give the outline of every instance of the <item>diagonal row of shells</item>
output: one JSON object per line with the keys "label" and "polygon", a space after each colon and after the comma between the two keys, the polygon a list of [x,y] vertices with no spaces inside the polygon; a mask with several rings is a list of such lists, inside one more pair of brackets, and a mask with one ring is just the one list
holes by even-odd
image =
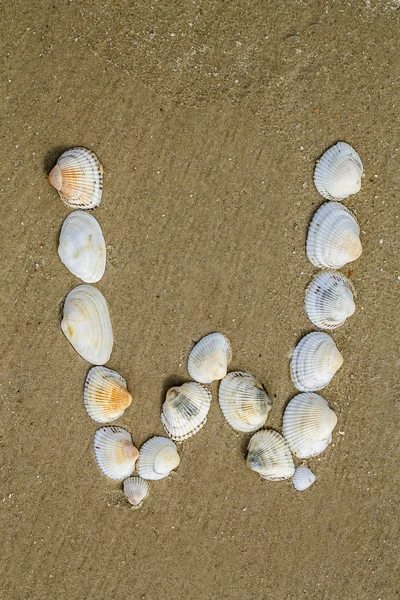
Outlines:
{"label": "diagonal row of shells", "polygon": [[[283,415],[282,434],[270,429],[264,429],[272,403],[261,382],[252,374],[240,371],[227,372],[232,356],[231,344],[224,334],[216,332],[203,337],[193,348],[188,356],[188,373],[193,380],[169,389],[161,410],[161,421],[168,437],[156,436],[145,442],[139,450],[135,447],[130,433],[124,428],[107,424],[97,430],[94,437],[94,453],[100,469],[109,478],[122,481],[125,495],[132,506],[139,506],[149,492],[148,481],[165,478],[180,465],[177,443],[194,436],[205,425],[212,400],[209,384],[219,380],[218,401],[227,423],[237,432],[254,433],[248,445],[247,466],[265,479],[273,481],[291,478],[296,490],[306,490],[315,480],[315,476],[307,466],[295,467],[293,455],[301,460],[313,457],[324,451],[331,441],[337,417],[324,398],[315,393],[327,386],[344,361],[332,337],[326,332],[311,332],[300,340],[292,355],[290,370],[294,385],[301,392],[290,401]],[[68,269],[85,283],[74,288],[65,298],[61,329],[79,355],[94,366],[89,370],[84,387],[84,402],[88,415],[98,423],[109,424],[117,420],[131,404],[132,397],[122,376],[105,366],[111,356],[113,345],[113,332],[106,300],[99,290],[90,284],[98,282],[105,273],[106,247],[101,228],[94,216],[85,210],[98,207],[102,199],[103,169],[93,151],[78,147],[64,152],[49,175],[49,180],[64,203],[75,210],[66,217],[61,229],[58,251],[59,257]],[[323,269],[306,290],[305,308],[310,321],[318,328],[329,330],[340,327],[355,311],[353,286],[347,278],[337,270],[361,255],[360,231],[356,218],[340,201],[360,190],[363,167],[357,152],[346,143],[340,142],[328,150],[317,164],[314,176],[315,185],[324,198],[330,199],[317,210],[310,224],[306,247],[307,256],[313,265]],[[131,476],[136,469],[139,476]]]}

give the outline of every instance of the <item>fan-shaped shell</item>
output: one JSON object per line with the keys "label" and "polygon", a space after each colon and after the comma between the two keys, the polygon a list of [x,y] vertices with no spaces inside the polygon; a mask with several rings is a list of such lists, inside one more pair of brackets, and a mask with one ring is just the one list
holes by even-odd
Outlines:
{"label": "fan-shaped shell", "polygon": [[229,373],[222,379],[219,389],[219,403],[222,411],[226,419],[233,429],[243,432],[251,432],[255,431],[264,425],[267,419],[272,404],[260,381],[249,373],[237,371]]}
{"label": "fan-shaped shell", "polygon": [[127,389],[125,380],[117,372],[102,366],[97,366],[90,369],[85,382],[84,397],[84,403],[90,417],[94,420],[101,423],[105,423],[113,421],[122,416],[126,408],[130,406],[132,399],[131,395]]}
{"label": "fan-shaped shell", "polygon": [[191,377],[196,381],[202,383],[210,383],[216,380],[222,379],[226,374],[232,356],[230,342],[223,334],[216,332],[203,337],[193,348],[189,355],[188,362],[188,371]]}
{"label": "fan-shaped shell", "polygon": [[248,448],[247,464],[249,468],[259,473],[262,478],[273,481],[276,481],[291,478],[295,470],[293,459],[288,445],[282,436],[278,433],[272,430],[263,430],[255,433],[252,437],[249,443]]}
{"label": "fan-shaped shell", "polygon": [[174,442],[168,438],[156,436],[150,439],[142,445],[140,449],[138,465],[138,472],[140,477],[147,480],[159,480],[168,476],[172,470],[176,469],[179,465],[180,459],[177,448]]}
{"label": "fan-shaped shell", "polygon": [[360,238],[360,229],[356,219],[352,213],[342,204],[338,202],[326,202],[317,210],[311,222],[308,233],[306,249],[308,258],[313,265],[320,268],[338,269],[355,260],[362,254],[362,248]]}
{"label": "fan-shaped shell", "polygon": [[194,435],[203,427],[206,422],[212,398],[210,391],[205,388],[200,384],[195,382],[189,382],[180,386],[172,387],[168,390],[165,401],[162,408],[161,419],[163,426],[170,438],[177,441],[182,441]]}
{"label": "fan-shaped shell", "polygon": [[317,394],[313,393],[301,393],[294,397],[288,404],[284,413],[282,431],[283,435],[289,446],[291,451],[299,458],[305,459],[320,454],[328,446],[332,439],[332,432],[337,422],[336,414],[330,409],[326,400]]}
{"label": "fan-shaped shell", "polygon": [[135,468],[135,464],[138,458],[139,454],[138,450],[133,444],[131,436],[128,431],[120,427],[103,427],[97,430],[94,437],[94,449],[97,462],[100,468],[105,475],[112,479],[122,480],[131,475]]}
{"label": "fan-shaped shell", "polygon": [[301,339],[294,351],[291,360],[291,376],[294,384],[299,391],[314,391],[319,390],[327,386],[343,362],[343,358],[334,341],[327,333],[319,332],[312,332]]}
{"label": "fan-shaped shell", "polygon": [[123,487],[125,496],[131,505],[138,508],[149,493],[149,486],[148,482],[143,479],[139,477],[130,477],[124,480]]}
{"label": "fan-shaped shell", "polygon": [[339,142],[330,148],[325,152],[317,163],[314,173],[314,183],[319,193],[325,198],[333,200],[341,200],[346,198],[351,195],[355,194],[361,189],[361,181],[363,174],[363,164],[358,154],[350,145],[345,142]]}
{"label": "fan-shaped shell", "polygon": [[64,304],[61,326],[63,332],[74,348],[82,357],[90,363],[100,365],[104,364],[109,360],[113,345],[113,333],[106,300],[99,290],[89,285],[80,285],[73,289],[66,297]]}
{"label": "fan-shaped shell", "polygon": [[106,262],[106,249],[105,242],[100,225],[92,215],[86,212],[79,210],[69,214],[63,224],[60,235],[58,250],[59,257],[72,274],[88,283],[98,282],[104,274]]}
{"label": "fan-shaped shell", "polygon": [[102,197],[103,183],[103,169],[101,164],[95,154],[91,151],[81,147],[77,147],[68,150],[60,156],[55,166],[51,171],[49,175],[49,182],[57,190],[62,201],[71,208],[93,209],[99,206]]}
{"label": "fan-shaped shell", "polygon": [[324,271],[318,275],[312,282],[306,292],[305,306],[308,317],[315,326],[324,329],[334,329],[342,325],[355,311],[355,306],[353,294],[353,287],[351,283],[345,276],[340,273],[329,271]]}
{"label": "fan-shaped shell", "polygon": [[296,467],[296,469],[292,479],[292,483],[297,491],[304,491],[307,489],[315,482],[316,478],[315,474],[308,467],[302,466]]}

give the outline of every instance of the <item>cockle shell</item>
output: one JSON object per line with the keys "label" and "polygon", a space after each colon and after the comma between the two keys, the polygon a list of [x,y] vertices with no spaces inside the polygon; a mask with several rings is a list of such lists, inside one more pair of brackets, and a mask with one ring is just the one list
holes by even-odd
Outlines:
{"label": "cockle shell", "polygon": [[228,339],[223,334],[216,332],[203,337],[193,348],[189,355],[188,362],[188,371],[191,377],[196,381],[202,383],[210,383],[216,380],[222,379],[226,374],[232,355],[230,343]]}
{"label": "cockle shell", "polygon": [[140,477],[147,480],[159,480],[168,476],[172,470],[176,469],[179,465],[180,459],[177,448],[174,442],[168,438],[156,436],[150,439],[141,446],[140,450],[138,464],[138,472]]}
{"label": "cockle shell", "polygon": [[222,379],[219,389],[219,403],[222,411],[226,419],[233,429],[243,432],[250,432],[255,431],[264,425],[267,419],[272,403],[259,380],[249,373],[237,371],[229,373]]}
{"label": "cockle shell", "polygon": [[326,400],[317,394],[313,393],[301,393],[296,396],[288,403],[283,416],[282,434],[289,445],[291,451],[299,458],[305,459],[320,454],[328,446],[332,439],[332,432],[337,422],[336,414],[330,409]]}
{"label": "cockle shell", "polygon": [[292,479],[292,483],[297,491],[304,491],[307,489],[315,482],[316,478],[315,474],[308,467],[302,466],[296,467],[296,469]]}
{"label": "cockle shell", "polygon": [[139,477],[130,477],[124,480],[123,487],[125,496],[131,505],[138,508],[149,493],[149,486],[148,482],[143,479]]}
{"label": "cockle shell", "polygon": [[109,360],[113,345],[113,333],[106,300],[99,290],[89,285],[80,285],[73,289],[66,297],[64,304],[61,326],[63,332],[74,348],[82,357],[90,363],[97,365],[105,364]]}
{"label": "cockle shell", "polygon": [[353,294],[353,287],[351,283],[345,276],[340,273],[331,271],[324,271],[315,278],[307,289],[305,304],[307,314],[312,323],[317,327],[324,329],[334,329],[342,325],[355,311],[355,306]]}
{"label": "cockle shell", "polygon": [[84,403],[90,417],[94,420],[101,423],[105,423],[113,421],[122,416],[126,408],[129,407],[132,401],[132,397],[127,389],[125,380],[117,372],[102,366],[97,366],[90,369],[85,382],[84,397]]}
{"label": "cockle shell", "polygon": [[288,445],[282,436],[274,430],[263,430],[255,433],[252,437],[249,443],[248,448],[247,464],[249,468],[259,473],[262,478],[273,481],[277,481],[290,478],[294,473],[295,469],[293,459]]}
{"label": "cockle shell", "polygon": [[341,200],[346,198],[351,195],[355,194],[361,189],[361,181],[363,174],[363,164],[358,154],[350,145],[345,142],[339,142],[330,148],[325,152],[317,163],[314,173],[314,183],[319,193],[325,198],[333,200]]}
{"label": "cockle shell", "polygon": [[138,458],[139,454],[138,450],[133,444],[131,436],[128,431],[120,427],[111,426],[109,427],[103,427],[97,430],[94,437],[94,449],[97,462],[100,468],[106,476],[112,479],[122,480],[131,475],[135,468],[135,464]]}
{"label": "cockle shell", "polygon": [[362,248],[360,238],[360,229],[356,219],[352,213],[342,204],[338,202],[326,202],[317,210],[311,222],[308,233],[306,248],[307,256],[311,263],[317,267],[322,268],[338,269],[355,260],[362,254]]}
{"label": "cockle shell", "polygon": [[101,164],[95,154],[91,151],[81,147],[77,147],[68,150],[60,156],[55,166],[51,171],[49,175],[49,181],[52,186],[56,188],[62,201],[71,208],[93,209],[99,206],[102,197],[103,183],[103,169]]}
{"label": "cockle shell", "polygon": [[70,213],[67,217],[64,222],[61,230],[58,249],[58,253],[61,260],[70,272],[87,283],[91,283],[98,282],[104,274],[106,262],[106,246],[100,225],[92,215],[86,212],[80,210]]}
{"label": "cockle shell", "polygon": [[210,391],[197,382],[189,382],[180,386],[172,387],[168,390],[165,401],[162,407],[161,420],[163,426],[170,438],[177,441],[182,441],[194,435],[203,427],[207,420],[207,415],[209,411],[212,397]]}
{"label": "cockle shell", "polygon": [[326,333],[320,332],[312,332],[302,338],[296,347],[292,355],[290,368],[292,380],[297,389],[301,391],[314,391],[319,390],[327,386],[343,362],[343,358],[331,336]]}

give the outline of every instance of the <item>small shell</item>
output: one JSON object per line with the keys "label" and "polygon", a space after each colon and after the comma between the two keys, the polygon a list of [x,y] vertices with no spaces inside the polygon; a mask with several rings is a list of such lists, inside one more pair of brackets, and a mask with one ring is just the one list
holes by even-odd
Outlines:
{"label": "small shell", "polygon": [[296,469],[292,479],[292,483],[297,491],[304,491],[307,489],[315,482],[316,478],[315,474],[307,467],[303,466],[296,467]]}
{"label": "small shell", "polygon": [[126,408],[130,406],[132,398],[126,387],[126,382],[118,373],[105,367],[98,366],[90,369],[85,382],[84,397],[84,402],[89,416],[94,420],[101,423],[105,423],[113,421],[122,416]]}
{"label": "small shell", "polygon": [[130,477],[124,480],[123,485],[124,493],[126,497],[130,504],[138,508],[149,493],[149,484],[143,479],[139,477]]}
{"label": "small shell", "polygon": [[67,295],[64,304],[61,326],[63,332],[74,348],[82,357],[90,363],[97,365],[105,364],[109,360],[113,346],[113,333],[106,300],[99,290],[89,285],[80,285],[75,288]]}
{"label": "small shell", "polygon": [[349,196],[357,193],[361,188],[361,181],[363,174],[363,164],[358,154],[350,145],[344,142],[339,142],[330,148],[325,152],[317,163],[314,173],[314,183],[319,193],[325,198],[333,200],[343,200]]}
{"label": "small shell", "polygon": [[267,419],[272,403],[259,380],[252,375],[248,373],[238,371],[227,374],[221,382],[219,389],[219,403],[222,411],[226,419],[233,429],[243,432],[251,432],[255,431],[264,425]]}
{"label": "small shell", "polygon": [[337,422],[336,414],[330,409],[326,400],[320,396],[314,393],[301,393],[294,397],[288,404],[284,413],[282,431],[284,437],[289,445],[291,451],[299,458],[305,459],[320,454],[328,446],[332,439],[332,432]]}
{"label": "small shell", "polygon": [[317,276],[310,285],[307,290],[305,304],[307,314],[312,323],[317,327],[324,329],[334,329],[342,325],[355,311],[355,306],[353,294],[353,287],[351,283],[345,276],[340,273],[329,271],[324,271]]}
{"label": "small shell", "polygon": [[308,233],[306,249],[308,258],[313,265],[320,268],[325,268],[338,269],[355,260],[362,254],[362,248],[360,238],[360,229],[356,219],[352,213],[342,204],[338,202],[326,202],[317,210],[311,222]]}
{"label": "small shell", "polygon": [[139,454],[138,450],[133,444],[131,436],[128,431],[120,427],[115,427],[103,427],[97,430],[94,437],[94,449],[97,462],[100,468],[106,476],[112,479],[122,480],[131,475],[135,468],[135,464],[138,458]]}
{"label": "small shell", "polygon": [[188,371],[191,377],[196,381],[202,383],[210,383],[216,380],[222,379],[226,374],[232,356],[230,342],[222,333],[212,333],[201,339],[193,348],[189,355],[188,362]]}
{"label": "small shell", "polygon": [[172,387],[168,390],[165,401],[162,407],[161,420],[163,426],[170,438],[177,441],[182,441],[194,435],[203,427],[207,420],[207,415],[209,411],[212,397],[210,391],[205,388],[200,384],[195,382],[189,382],[180,386]]}
{"label": "small shell", "polygon": [[301,391],[314,391],[319,390],[327,386],[343,362],[343,358],[334,341],[327,333],[319,332],[312,332],[302,338],[296,347],[292,355],[290,368],[292,380],[297,389]]}
{"label": "small shell", "polygon": [[80,210],[70,213],[65,220],[61,230],[58,249],[58,253],[61,260],[71,273],[85,282],[90,283],[98,282],[104,274],[106,262],[106,246],[100,225],[95,218],[90,214]]}
{"label": "small shell", "polygon": [[247,464],[249,468],[259,473],[262,478],[273,481],[277,481],[290,478],[294,473],[295,469],[293,459],[288,445],[282,436],[278,433],[272,430],[263,430],[255,433],[252,437],[249,443],[248,448]]}
{"label": "small shell", "polygon": [[159,480],[168,476],[172,470],[179,467],[180,459],[176,445],[172,440],[164,437],[153,437],[143,444],[140,449],[138,465],[138,472],[140,477],[147,480]]}
{"label": "small shell", "polygon": [[81,147],[77,147],[68,150],[60,156],[55,166],[49,174],[49,182],[57,190],[62,201],[71,208],[93,209],[99,206],[102,198],[103,182],[103,169],[101,164],[95,154],[91,151]]}

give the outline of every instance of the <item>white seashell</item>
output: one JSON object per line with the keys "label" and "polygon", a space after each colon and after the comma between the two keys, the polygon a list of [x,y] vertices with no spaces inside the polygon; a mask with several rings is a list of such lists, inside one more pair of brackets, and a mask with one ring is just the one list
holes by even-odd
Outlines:
{"label": "white seashell", "polygon": [[326,400],[320,396],[314,393],[301,393],[294,397],[288,404],[284,413],[282,431],[284,437],[289,445],[291,451],[299,458],[305,459],[320,454],[328,446],[332,439],[332,432],[337,422],[336,414],[330,409]]}
{"label": "white seashell", "polygon": [[334,341],[327,333],[319,332],[312,332],[302,338],[296,347],[292,355],[290,368],[292,380],[297,389],[301,391],[314,391],[319,390],[327,386],[343,362],[343,358]]}
{"label": "white seashell", "polygon": [[101,164],[95,154],[91,151],[81,147],[77,147],[68,150],[60,156],[55,166],[49,174],[49,181],[52,186],[56,188],[62,201],[71,208],[93,209],[99,206],[102,197],[103,183],[103,169]]}
{"label": "white seashell", "polygon": [[90,369],[85,382],[84,397],[84,403],[90,417],[94,420],[101,423],[105,423],[113,421],[122,416],[126,408],[129,407],[132,401],[132,397],[127,389],[125,380],[116,372],[105,367],[97,366]]}
{"label": "white seashell", "polygon": [[138,508],[149,493],[149,484],[143,479],[139,477],[130,477],[124,480],[123,485],[124,493],[126,497],[130,504]]}
{"label": "white seashell", "polygon": [[230,342],[222,333],[212,333],[201,339],[193,348],[189,355],[188,362],[188,371],[191,377],[196,381],[202,383],[210,383],[216,380],[222,379],[226,374],[232,356]]}
{"label": "white seashell", "polygon": [[317,163],[314,173],[314,183],[319,193],[325,198],[333,200],[341,200],[346,198],[351,195],[356,194],[361,188],[361,181],[363,174],[363,164],[357,152],[348,144],[344,142],[339,142],[330,148],[325,152]]}
{"label": "white seashell", "polygon": [[94,449],[97,462],[100,468],[108,478],[122,480],[131,475],[135,468],[135,464],[138,458],[139,454],[138,450],[133,444],[131,436],[128,431],[120,427],[103,427],[97,430],[94,437]]}
{"label": "white seashell", "polygon": [[306,291],[306,296],[305,305],[307,314],[312,323],[317,327],[324,329],[334,329],[342,325],[355,311],[355,306],[353,294],[353,286],[345,276],[340,273],[329,271],[324,271],[315,278]]}
{"label": "white seashell", "polygon": [[165,401],[162,407],[161,420],[163,426],[170,438],[177,441],[182,441],[194,435],[203,427],[207,420],[207,415],[210,408],[212,396],[210,392],[200,384],[195,382],[189,382],[180,386],[172,387],[168,390]]}
{"label": "white seashell", "polygon": [[219,403],[222,411],[226,419],[233,429],[243,432],[250,432],[255,431],[264,425],[267,419],[272,403],[259,380],[252,375],[248,373],[238,371],[227,374],[222,380],[219,389]]}
{"label": "white seashell", "polygon": [[91,283],[98,282],[104,274],[106,262],[106,249],[105,242],[100,225],[92,215],[81,210],[70,213],[65,220],[61,230],[58,249],[58,253],[61,260],[70,272],[87,283]]}
{"label": "white seashell", "polygon": [[352,213],[342,204],[338,202],[326,202],[317,210],[311,222],[308,233],[306,248],[307,256],[311,263],[317,267],[324,268],[338,269],[355,260],[362,254],[362,248],[360,238],[360,229],[356,219]]}
{"label": "white seashell", "polygon": [[174,442],[168,438],[156,436],[150,439],[142,445],[139,452],[138,471],[140,477],[147,480],[159,480],[168,476],[172,470],[179,466],[180,460],[177,448]]}
{"label": "white seashell", "polygon": [[249,468],[259,473],[262,478],[273,481],[276,481],[291,478],[295,470],[293,459],[288,445],[282,436],[278,433],[272,430],[263,430],[255,433],[252,437],[249,443],[248,448],[247,464]]}
{"label": "white seashell", "polygon": [[292,483],[297,491],[304,491],[307,489],[315,482],[316,478],[315,474],[307,467],[303,466],[296,467],[296,469],[292,479]]}
{"label": "white seashell", "polygon": [[113,346],[113,333],[106,300],[99,290],[89,285],[80,285],[73,289],[66,297],[64,304],[61,326],[63,332],[74,348],[84,359],[93,364],[101,365],[109,361]]}

